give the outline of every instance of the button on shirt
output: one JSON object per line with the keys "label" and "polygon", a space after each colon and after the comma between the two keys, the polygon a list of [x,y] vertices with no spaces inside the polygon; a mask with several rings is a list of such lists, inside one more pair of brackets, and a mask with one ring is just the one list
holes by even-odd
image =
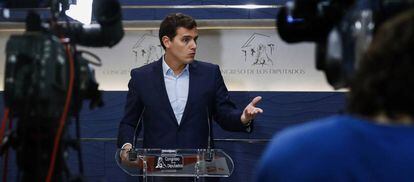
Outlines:
{"label": "button on shirt", "polygon": [[179,125],[180,123],[183,115],[187,100],[188,96],[189,86],[189,74],[188,63],[186,66],[183,71],[179,74],[175,75],[173,71],[166,63],[164,57],[162,62],[164,79],[164,80],[169,100],[177,121]]}

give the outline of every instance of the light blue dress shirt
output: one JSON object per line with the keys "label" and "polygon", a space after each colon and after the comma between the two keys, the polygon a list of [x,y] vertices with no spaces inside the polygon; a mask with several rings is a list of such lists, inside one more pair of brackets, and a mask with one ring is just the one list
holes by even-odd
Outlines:
{"label": "light blue dress shirt", "polygon": [[183,71],[179,74],[175,75],[172,69],[167,65],[163,55],[163,61],[162,61],[164,80],[169,100],[179,126],[181,122],[181,121],[187,101],[188,97],[189,85],[189,65],[187,64]]}

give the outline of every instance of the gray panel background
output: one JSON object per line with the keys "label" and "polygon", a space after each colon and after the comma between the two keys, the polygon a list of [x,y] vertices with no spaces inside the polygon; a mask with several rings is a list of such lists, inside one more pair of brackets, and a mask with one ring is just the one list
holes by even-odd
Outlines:
{"label": "gray panel background", "polygon": [[[332,91],[332,89],[327,83],[323,73],[315,69],[314,54],[314,44],[307,43],[295,44],[286,44],[279,37],[274,29],[200,29],[196,59],[214,63],[220,65],[224,79],[229,90],[234,91]],[[138,67],[158,59],[164,53],[159,43],[157,29],[139,30],[130,30],[125,32],[125,36],[120,43],[112,48],[89,48],[79,47],[79,49],[89,50],[99,56],[103,62],[103,67],[96,67],[96,76],[102,90],[127,90],[127,84],[130,77],[129,73],[132,68]],[[0,76],[3,78],[4,73],[5,45],[10,32],[0,32]],[[3,89],[3,83],[4,79],[0,79],[0,88]]]}

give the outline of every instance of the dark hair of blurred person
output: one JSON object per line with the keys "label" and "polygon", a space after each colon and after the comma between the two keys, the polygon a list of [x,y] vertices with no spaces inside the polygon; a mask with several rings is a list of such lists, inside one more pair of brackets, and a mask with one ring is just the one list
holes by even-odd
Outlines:
{"label": "dark hair of blurred person", "polygon": [[381,28],[364,57],[364,61],[361,62],[360,68],[355,77],[354,81],[351,85],[351,90],[348,100],[348,110],[352,113],[381,120],[379,122],[387,120],[394,123],[397,122],[411,123],[414,115],[414,49],[414,24],[413,11],[409,12],[397,17],[391,21],[384,24]]}

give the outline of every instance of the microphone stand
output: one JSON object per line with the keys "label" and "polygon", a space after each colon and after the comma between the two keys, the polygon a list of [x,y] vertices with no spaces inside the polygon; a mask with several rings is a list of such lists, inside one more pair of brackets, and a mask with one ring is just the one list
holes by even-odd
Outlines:
{"label": "microphone stand", "polygon": [[210,116],[208,108],[207,109],[207,113],[208,129],[208,144],[206,153],[207,155],[205,157],[205,161],[210,162],[213,160],[214,156],[213,152],[211,148],[211,123]]}
{"label": "microphone stand", "polygon": [[128,154],[128,160],[131,161],[136,161],[138,156],[137,153],[136,148],[135,150],[136,142],[136,133],[139,126],[142,121],[144,112],[145,112],[145,107],[144,107],[142,112],[141,113],[136,126],[134,132],[134,134],[132,146],[131,150],[127,152]]}

